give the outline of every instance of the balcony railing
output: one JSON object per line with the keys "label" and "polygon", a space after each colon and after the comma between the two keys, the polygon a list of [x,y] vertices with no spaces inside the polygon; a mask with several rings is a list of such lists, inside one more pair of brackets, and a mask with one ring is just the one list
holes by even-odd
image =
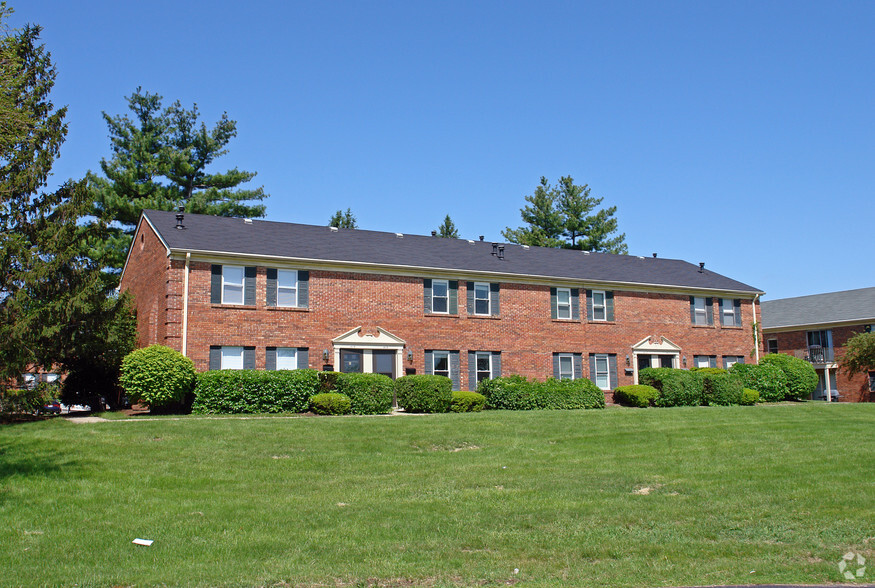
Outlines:
{"label": "balcony railing", "polygon": [[804,359],[809,362],[815,364],[831,363],[834,362],[834,350],[830,347],[825,348],[820,346],[810,346]]}

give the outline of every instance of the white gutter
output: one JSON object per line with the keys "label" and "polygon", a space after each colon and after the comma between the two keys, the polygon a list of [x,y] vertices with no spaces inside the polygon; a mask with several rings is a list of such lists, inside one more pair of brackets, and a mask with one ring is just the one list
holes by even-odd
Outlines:
{"label": "white gutter", "polygon": [[755,363],[758,364],[759,362],[759,339],[758,335],[759,327],[758,321],[756,321],[756,303],[758,298],[760,295],[759,293],[755,295],[752,301],[752,316],[754,319],[753,323],[754,327],[755,356]]}
{"label": "white gutter", "polygon": [[188,301],[189,279],[189,272],[191,253],[186,253],[185,264],[183,303],[182,332],[182,341],[181,352],[185,357],[187,350],[187,321]]}

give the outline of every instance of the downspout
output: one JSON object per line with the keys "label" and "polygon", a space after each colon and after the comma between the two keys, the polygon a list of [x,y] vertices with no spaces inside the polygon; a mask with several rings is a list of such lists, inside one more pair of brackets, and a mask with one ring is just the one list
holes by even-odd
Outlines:
{"label": "downspout", "polygon": [[759,339],[758,335],[759,325],[758,321],[756,319],[756,304],[758,297],[761,295],[757,293],[752,301],[752,315],[754,318],[753,325],[754,329],[755,355],[755,363],[758,364],[759,362]]}
{"label": "downspout", "polygon": [[187,354],[187,328],[189,276],[190,259],[191,253],[187,251],[185,262],[184,287],[183,298],[182,336],[182,347],[181,352],[185,357]]}

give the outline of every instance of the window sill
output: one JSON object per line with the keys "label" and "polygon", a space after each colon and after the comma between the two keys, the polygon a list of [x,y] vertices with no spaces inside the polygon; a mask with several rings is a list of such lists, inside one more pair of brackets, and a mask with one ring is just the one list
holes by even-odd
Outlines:
{"label": "window sill", "polygon": [[743,326],[739,326],[731,325],[733,326],[725,325],[721,325],[721,329],[738,330],[743,330]]}
{"label": "window sill", "polygon": [[502,318],[497,315],[481,315],[471,314],[466,317],[470,319],[493,320],[499,320]]}
{"label": "window sill", "polygon": [[268,306],[263,309],[270,311],[291,312],[309,312],[309,307],[282,307]]}
{"label": "window sill", "polygon": [[691,326],[692,328],[709,329],[715,329],[717,325],[706,325],[692,324]]}
{"label": "window sill", "polygon": [[560,319],[556,318],[558,319],[551,319],[551,322],[556,323],[557,323],[580,324],[582,321],[578,319]]}
{"label": "window sill", "polygon": [[617,323],[616,321],[598,320],[589,320],[588,319],[587,324],[597,325],[595,324],[612,325],[616,325]]}
{"label": "window sill", "polygon": [[424,313],[424,317],[443,318],[453,318],[457,319],[461,316],[458,314],[453,314],[433,313]]}
{"label": "window sill", "polygon": [[254,305],[249,305],[227,304],[211,304],[211,308],[218,309],[226,309],[249,310],[256,310],[258,306]]}

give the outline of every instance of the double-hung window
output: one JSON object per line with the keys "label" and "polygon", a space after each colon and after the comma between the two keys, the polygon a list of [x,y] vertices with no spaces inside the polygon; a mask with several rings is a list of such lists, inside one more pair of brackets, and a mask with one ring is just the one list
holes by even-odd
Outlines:
{"label": "double-hung window", "polygon": [[221,349],[221,360],[220,369],[226,369],[240,370],[244,369],[244,348],[241,346],[223,346]]}
{"label": "double-hung window", "polygon": [[556,310],[558,319],[572,319],[571,296],[571,290],[568,288],[556,288],[557,306]]}
{"label": "double-hung window", "polygon": [[691,311],[692,323],[695,325],[709,325],[713,319],[709,311],[710,307],[709,303],[710,299],[703,297],[691,297]]}
{"label": "double-hung window", "polygon": [[573,354],[567,353],[558,354],[558,379],[562,380],[566,379],[570,380],[574,380]]}
{"label": "double-hung window", "polygon": [[221,304],[229,304],[244,305],[244,267],[224,265],[222,268],[222,293]]}
{"label": "double-hung window", "polygon": [[774,354],[778,353],[778,343],[777,339],[769,339],[767,342],[767,353]]}
{"label": "double-hung window", "polygon": [[438,280],[436,279],[431,282],[432,313],[448,314],[449,310],[449,285],[448,280]]}
{"label": "double-hung window", "polygon": [[593,290],[592,293],[592,303],[593,321],[607,321],[606,295],[605,292]]}
{"label": "double-hung window", "polygon": [[433,351],[433,371],[434,375],[441,375],[449,378],[450,374],[449,351]]}
{"label": "double-hung window", "polygon": [[[277,307],[298,307],[298,272],[295,270],[277,270]],[[288,369],[286,368],[277,368],[280,369]]]}
{"label": "double-hung window", "polygon": [[490,284],[488,283],[475,282],[474,287],[474,315],[491,315],[490,302]]}
{"label": "double-hung window", "polygon": [[596,354],[593,356],[594,364],[595,384],[602,389],[607,389],[611,387],[610,378],[610,370],[608,356],[607,354]]}
{"label": "double-hung window", "polygon": [[476,381],[479,382],[485,379],[490,379],[492,376],[492,352],[476,352],[475,358],[476,360]]}
{"label": "double-hung window", "polygon": [[276,348],[276,370],[293,370],[298,368],[297,361],[297,348]]}
{"label": "double-hung window", "polygon": [[694,363],[695,367],[700,368],[717,368],[716,360],[716,356],[702,355],[694,355]]}

